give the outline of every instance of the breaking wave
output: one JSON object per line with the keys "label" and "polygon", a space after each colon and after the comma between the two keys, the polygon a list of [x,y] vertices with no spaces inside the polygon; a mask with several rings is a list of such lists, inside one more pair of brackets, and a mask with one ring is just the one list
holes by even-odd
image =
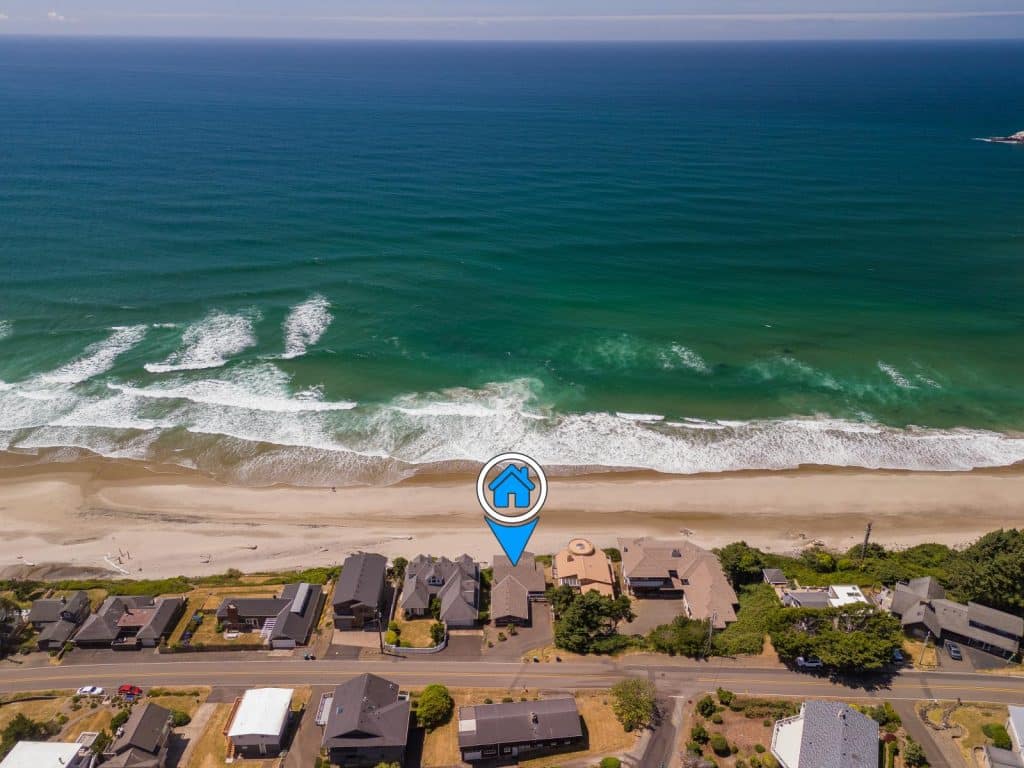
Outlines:
{"label": "breaking wave", "polygon": [[659,352],[662,367],[668,370],[672,370],[681,366],[702,373],[710,373],[711,369],[700,354],[689,348],[677,343],[671,343],[667,349]]}
{"label": "breaking wave", "polygon": [[230,314],[214,310],[201,321],[189,326],[182,335],[181,346],[161,363],[146,363],[144,368],[151,373],[159,373],[216,368],[223,366],[229,358],[255,345],[256,341],[253,328],[254,320],[259,318],[258,313],[248,313]]}
{"label": "breaking wave", "polygon": [[323,295],[316,294],[294,307],[284,321],[285,349],[282,359],[292,359],[304,355],[308,347],[319,340],[332,322],[333,317],[329,310],[331,304]]}
{"label": "breaking wave", "polygon": [[44,383],[67,384],[77,384],[110,370],[118,357],[142,341],[147,331],[147,326],[142,325],[115,328],[113,334],[103,341],[89,345],[80,357],[53,371],[39,375],[38,380]]}
{"label": "breaking wave", "polygon": [[0,320],[0,340],[1,340],[11,335],[13,330],[13,326],[11,322],[4,320]]}
{"label": "breaking wave", "polygon": [[913,389],[917,386],[895,367],[882,361],[878,361],[877,366],[895,385],[903,389]]}

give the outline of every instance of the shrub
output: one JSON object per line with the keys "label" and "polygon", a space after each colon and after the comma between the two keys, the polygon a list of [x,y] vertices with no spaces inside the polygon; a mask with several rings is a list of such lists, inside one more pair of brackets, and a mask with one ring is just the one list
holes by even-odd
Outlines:
{"label": "shrub", "polygon": [[710,736],[702,724],[696,724],[691,730],[690,738],[692,742],[702,746],[708,743],[710,739]]}
{"label": "shrub", "polygon": [[756,752],[760,754],[764,753],[766,750],[765,746],[759,743],[754,746],[755,753]]}
{"label": "shrub", "polygon": [[985,736],[992,740],[994,747],[1007,750],[1012,749],[1012,745],[1009,735],[1005,726],[999,723],[987,723],[982,726],[982,730]]}
{"label": "shrub", "polygon": [[513,703],[514,699],[511,697],[503,697],[502,702],[503,703]]}
{"label": "shrub", "polygon": [[129,719],[131,710],[127,708],[119,710],[112,718],[110,725],[111,730],[115,731],[122,726]]}
{"label": "shrub", "polygon": [[620,768],[621,762],[619,758],[615,757],[606,757],[601,759],[600,764],[600,768]]}
{"label": "shrub", "polygon": [[454,703],[446,687],[439,684],[433,684],[426,687],[420,697],[417,713],[420,724],[427,729],[431,729],[446,722],[450,717],[454,708]]}
{"label": "shrub", "polygon": [[175,709],[171,711],[171,721],[172,727],[182,727],[187,725],[191,722],[191,718],[185,711]]}
{"label": "shrub", "polygon": [[401,635],[401,630],[399,625],[396,620],[391,620],[388,624],[388,630],[393,632],[397,635]]}
{"label": "shrub", "polygon": [[700,715],[706,718],[710,718],[717,710],[716,704],[710,695],[706,695],[697,702],[696,709]]}
{"label": "shrub", "polygon": [[483,702],[485,704],[493,704],[493,700],[490,698],[485,698]]}
{"label": "shrub", "polygon": [[729,744],[725,737],[719,733],[714,733],[710,739],[709,744],[713,752],[720,757],[726,757],[731,755],[731,749]]}
{"label": "shrub", "polygon": [[399,640],[398,634],[391,630],[388,630],[385,635],[385,642],[390,645],[397,645]]}
{"label": "shrub", "polygon": [[722,705],[727,707],[730,706],[735,698],[735,694],[728,690],[722,688],[718,688],[716,693],[719,701]]}
{"label": "shrub", "polygon": [[430,628],[431,639],[435,645],[439,645],[445,639],[446,633],[446,628],[444,624],[439,622],[434,622]]}
{"label": "shrub", "polygon": [[711,722],[717,725],[723,724],[724,720],[720,713],[716,712],[711,717]]}

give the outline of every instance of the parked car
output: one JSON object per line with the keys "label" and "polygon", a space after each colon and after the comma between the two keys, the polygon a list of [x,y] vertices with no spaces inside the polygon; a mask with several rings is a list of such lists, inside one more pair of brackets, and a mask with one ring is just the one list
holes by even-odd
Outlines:
{"label": "parked car", "polygon": [[82,696],[101,696],[105,693],[103,687],[93,686],[82,686],[77,691],[77,695]]}
{"label": "parked car", "polygon": [[819,669],[824,667],[823,663],[818,657],[814,656],[803,657],[797,657],[796,662],[797,666],[804,669]]}
{"label": "parked car", "polygon": [[946,648],[947,652],[951,659],[958,661],[962,661],[963,659],[962,651],[956,643],[946,641]]}
{"label": "parked car", "polygon": [[905,660],[905,656],[901,649],[893,649],[892,658],[893,662],[897,664],[902,664]]}
{"label": "parked car", "polygon": [[134,698],[142,695],[143,691],[140,687],[129,684],[124,684],[118,687],[118,695]]}

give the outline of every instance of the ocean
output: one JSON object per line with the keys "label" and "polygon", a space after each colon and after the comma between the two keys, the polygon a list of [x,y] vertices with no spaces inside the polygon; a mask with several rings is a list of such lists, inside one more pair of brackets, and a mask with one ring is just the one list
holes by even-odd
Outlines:
{"label": "ocean", "polygon": [[612,467],[690,473],[821,465],[927,470],[1006,466],[1024,458],[1024,148],[973,140],[1024,129],[1024,43],[496,44],[50,39],[0,37],[0,450],[33,460],[63,461],[87,454],[181,464],[239,484],[391,483],[426,469],[461,468],[511,449],[571,473]]}

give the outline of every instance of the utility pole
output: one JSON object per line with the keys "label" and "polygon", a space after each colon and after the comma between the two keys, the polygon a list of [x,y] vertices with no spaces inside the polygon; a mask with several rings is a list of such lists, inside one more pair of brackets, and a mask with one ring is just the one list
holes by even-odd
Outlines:
{"label": "utility pole", "polygon": [[379,648],[382,655],[384,654],[384,643],[382,625],[382,616],[379,606],[376,611],[376,619],[379,643]]}
{"label": "utility pole", "polygon": [[872,529],[872,522],[868,522],[866,527],[864,540],[862,548],[860,563],[862,566],[866,558]]}
{"label": "utility pole", "polygon": [[706,642],[705,655],[704,653],[705,658],[710,656],[712,649],[712,645],[714,625],[717,620],[717,611],[714,611],[709,622],[708,634]]}

